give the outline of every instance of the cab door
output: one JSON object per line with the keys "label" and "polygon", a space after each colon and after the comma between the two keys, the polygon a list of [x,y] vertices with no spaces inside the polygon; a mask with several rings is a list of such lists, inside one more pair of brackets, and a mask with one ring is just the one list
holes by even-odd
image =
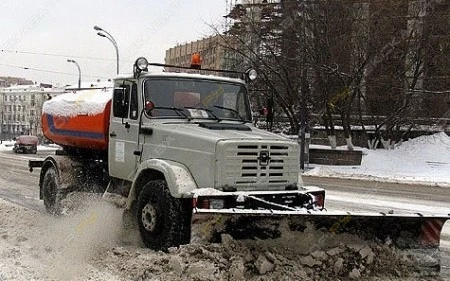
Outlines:
{"label": "cab door", "polygon": [[133,178],[136,170],[137,156],[133,155],[137,147],[138,129],[139,125],[138,98],[137,83],[128,81],[116,81],[114,91],[112,105],[112,113],[110,118],[109,139],[109,174],[114,177],[131,181]]}

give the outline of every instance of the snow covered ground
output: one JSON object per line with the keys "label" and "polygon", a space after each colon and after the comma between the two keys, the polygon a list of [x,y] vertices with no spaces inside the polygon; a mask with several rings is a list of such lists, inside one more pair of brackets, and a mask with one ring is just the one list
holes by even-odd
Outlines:
{"label": "snow covered ground", "polygon": [[311,170],[307,170],[304,175],[309,176],[346,178],[387,182],[398,182],[412,184],[420,184],[447,187],[450,187],[450,137],[443,133],[439,133],[433,135],[420,137],[404,142],[393,150],[387,150],[383,149],[371,150],[363,148],[358,148],[363,151],[363,157],[361,166],[338,166],[310,165]]}
{"label": "snow covered ground", "polygon": [[[179,281],[190,280],[205,281],[248,280],[252,281],[285,280],[354,280],[397,281],[448,280],[437,276],[429,278],[397,277],[407,273],[412,265],[404,262],[404,256],[388,247],[365,242],[352,235],[337,235],[316,231],[312,229],[303,233],[284,232],[282,237],[272,240],[235,240],[225,234],[222,243],[195,243],[177,248],[171,248],[168,253],[154,251],[142,247],[134,234],[121,228],[121,211],[110,204],[83,197],[84,208],[73,214],[55,218],[0,199],[0,281],[65,281],[146,280],[157,281],[170,280]],[[320,237],[320,243],[312,243]]]}
{"label": "snow covered ground", "polygon": [[[61,148],[61,147],[55,144],[49,144],[47,145],[38,145],[37,150],[40,151],[53,151],[58,149]],[[0,151],[12,151],[15,141],[2,141],[0,145]]]}

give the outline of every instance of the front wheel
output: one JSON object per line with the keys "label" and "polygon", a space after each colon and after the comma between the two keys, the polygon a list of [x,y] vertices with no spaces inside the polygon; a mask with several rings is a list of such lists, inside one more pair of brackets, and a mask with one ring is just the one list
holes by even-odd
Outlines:
{"label": "front wheel", "polygon": [[172,197],[165,181],[163,180],[155,180],[147,183],[143,188],[138,198],[137,207],[137,220],[143,243],[148,247],[157,250],[166,250],[170,247],[177,247],[182,244],[186,244],[190,242],[190,235],[191,229],[190,225],[192,213],[192,209],[187,206],[186,202],[181,199]]}

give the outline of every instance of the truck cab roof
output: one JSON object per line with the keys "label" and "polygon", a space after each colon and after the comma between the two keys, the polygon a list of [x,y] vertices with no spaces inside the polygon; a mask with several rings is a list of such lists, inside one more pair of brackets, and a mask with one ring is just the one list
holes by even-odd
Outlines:
{"label": "truck cab roof", "polygon": [[[227,82],[230,83],[234,83],[245,84],[244,80],[237,78],[227,77],[215,75],[195,73],[170,72],[158,72],[143,72],[138,78],[171,78],[202,79]],[[119,74],[114,80],[129,79],[134,79],[133,74]]]}

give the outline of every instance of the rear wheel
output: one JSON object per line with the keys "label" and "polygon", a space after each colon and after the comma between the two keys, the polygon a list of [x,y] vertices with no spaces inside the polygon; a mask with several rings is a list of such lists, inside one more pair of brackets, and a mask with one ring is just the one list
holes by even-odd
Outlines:
{"label": "rear wheel", "polygon": [[42,186],[42,192],[44,204],[47,211],[51,214],[57,214],[60,208],[59,203],[58,193],[59,185],[59,176],[54,167],[49,167],[44,175]]}
{"label": "rear wheel", "polygon": [[145,245],[150,248],[157,250],[166,250],[170,247],[176,247],[190,242],[190,222],[192,214],[192,209],[186,207],[186,201],[172,197],[164,180],[155,180],[147,183],[143,188],[138,198],[137,207],[137,220],[142,239]]}

